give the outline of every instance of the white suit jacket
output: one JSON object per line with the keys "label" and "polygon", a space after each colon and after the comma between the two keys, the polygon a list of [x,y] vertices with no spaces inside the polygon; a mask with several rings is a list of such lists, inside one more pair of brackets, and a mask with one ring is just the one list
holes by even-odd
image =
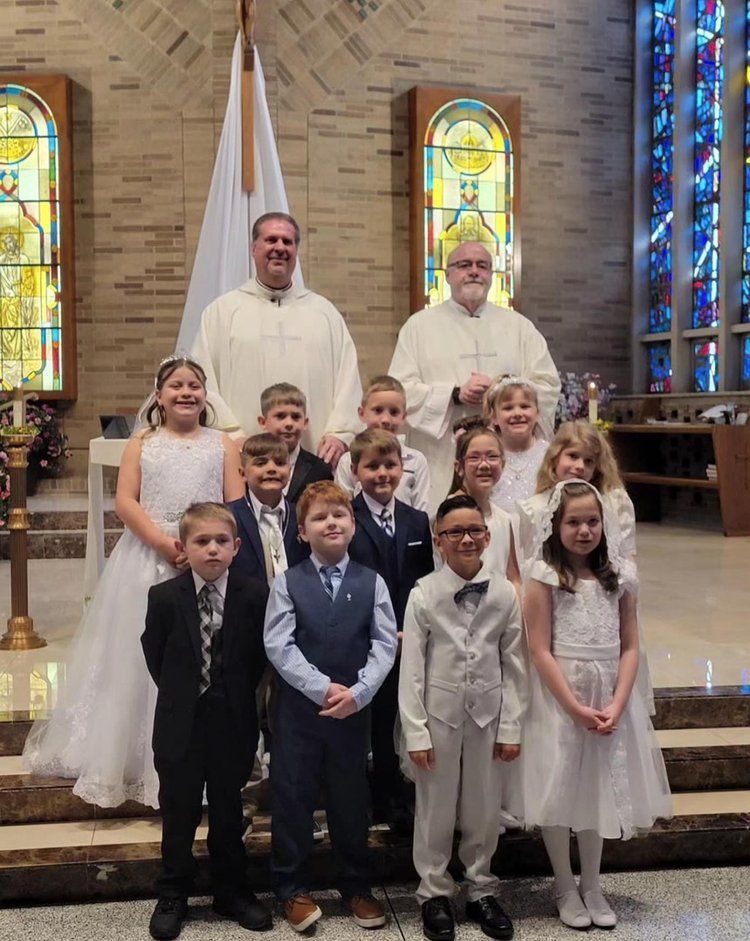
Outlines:
{"label": "white suit jacket", "polygon": [[454,600],[455,593],[467,583],[446,564],[442,569],[418,580],[409,597],[405,615],[399,683],[399,709],[407,751],[424,750],[432,747],[428,721],[429,715],[457,729],[469,718],[482,728],[492,722],[497,722],[496,742],[510,744],[520,743],[521,719],[528,700],[528,684],[522,618],[515,590],[506,578],[481,570],[473,581],[482,581],[489,576],[489,586],[473,613]]}

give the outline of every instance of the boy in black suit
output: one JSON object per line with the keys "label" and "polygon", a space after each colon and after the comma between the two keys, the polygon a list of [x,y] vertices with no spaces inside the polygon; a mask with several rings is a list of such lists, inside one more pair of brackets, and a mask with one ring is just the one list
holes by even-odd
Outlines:
{"label": "boy in black suit", "polygon": [[289,452],[290,476],[283,493],[291,503],[296,503],[307,485],[318,480],[333,480],[333,474],[330,466],[314,454],[301,447],[300,441],[309,421],[307,414],[307,401],[303,392],[294,385],[281,382],[268,387],[261,394],[261,414],[258,418],[258,423],[263,430],[276,435],[283,440]]}
{"label": "boy in black suit", "polygon": [[246,482],[246,496],[227,504],[236,519],[240,546],[231,569],[261,580],[270,585],[275,575],[307,558],[310,549],[299,538],[295,508],[283,494],[290,477],[289,454],[285,442],[278,436],[267,432],[249,437],[244,443],[241,454],[241,469]]}
{"label": "boy in black suit", "polygon": [[159,797],[162,819],[162,874],[158,882],[159,899],[148,930],[155,939],[177,938],[185,918],[196,867],[191,848],[201,818],[204,786],[207,792],[209,825],[208,842],[214,896],[213,909],[252,931],[271,928],[271,916],[248,888],[240,791],[249,774],[258,738],[255,691],[266,664],[262,630],[268,589],[264,583],[227,570],[239,547],[234,517],[224,505],[204,502],[189,507],[180,520],[180,537],[190,569],[177,577],[150,588],[142,644],[148,668],[158,688],[153,737],[154,762],[160,781]]}
{"label": "boy in black suit", "polygon": [[[356,530],[349,551],[352,559],[378,572],[384,579],[391,595],[399,633],[403,631],[403,619],[409,593],[418,579],[433,571],[432,539],[427,514],[408,505],[394,496],[403,473],[400,443],[389,431],[372,428],[357,435],[351,445],[352,471],[363,489],[353,501]],[[413,825],[413,816],[409,808],[405,784],[399,770],[399,760],[394,747],[393,732],[398,709],[399,657],[373,701],[371,727],[371,741],[373,764],[372,790],[374,818],[389,823],[392,830],[402,833],[409,832]]]}

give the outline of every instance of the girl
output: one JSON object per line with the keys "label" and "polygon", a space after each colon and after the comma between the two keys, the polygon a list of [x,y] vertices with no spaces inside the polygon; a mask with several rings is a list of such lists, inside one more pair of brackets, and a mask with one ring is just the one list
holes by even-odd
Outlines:
{"label": "girl", "polygon": [[489,388],[484,398],[483,409],[487,424],[496,428],[502,441],[505,461],[501,477],[493,489],[491,496],[492,501],[507,512],[513,513],[517,502],[533,495],[537,474],[548,445],[541,437],[538,424],[539,414],[537,394],[533,385],[526,380],[516,376],[503,375]]}
{"label": "girl", "polygon": [[24,748],[24,766],[36,775],[77,778],[73,792],[86,801],[109,808],[131,799],[157,808],[158,782],[153,765],[151,743],[156,689],[147,672],[140,643],[144,625],[148,590],[152,585],[177,575],[187,562],[176,536],[180,515],[192,502],[233,500],[243,496],[238,447],[221,432],[206,427],[206,379],[202,368],[188,357],[172,356],[162,362],[156,377],[154,397],[146,412],[147,429],[134,435],[126,447],[119,472],[115,508],[127,528],[112,553],[90,605],[77,631],[67,668],[67,682],[50,721],[35,724]]}
{"label": "girl", "polygon": [[497,431],[486,426],[480,417],[470,417],[461,420],[454,425],[454,433],[457,437],[454,476],[449,495],[465,494],[473,497],[482,511],[490,534],[490,543],[483,556],[484,566],[490,571],[498,571],[504,573],[520,594],[520,576],[510,515],[491,501],[491,494],[503,470],[503,446]]}
{"label": "girl", "polygon": [[[541,519],[545,538],[541,560],[534,562],[525,595],[524,611],[533,666],[531,704],[523,730],[522,766],[525,825],[540,826],[555,878],[556,901],[561,921],[573,928],[614,927],[617,918],[602,894],[599,877],[603,838],[630,838],[638,830],[649,828],[656,818],[671,815],[671,803],[663,760],[642,698],[634,687],[638,666],[638,638],[634,597],[628,585],[629,563],[624,562],[619,574],[610,563],[600,497],[596,489],[586,482],[563,481],[556,484]],[[576,832],[581,866],[580,884],[577,888],[570,865],[570,829]]]}

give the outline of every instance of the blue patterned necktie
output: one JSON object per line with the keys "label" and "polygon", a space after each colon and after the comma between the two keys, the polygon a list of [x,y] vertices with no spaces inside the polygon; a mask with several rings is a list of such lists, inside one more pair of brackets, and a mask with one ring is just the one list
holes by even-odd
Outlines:
{"label": "blue patterned necktie", "polygon": [[393,517],[390,511],[385,507],[380,514],[379,521],[382,529],[387,536],[392,538],[394,534],[393,523],[392,525]]}
{"label": "blue patterned necktie", "polygon": [[472,594],[482,596],[487,592],[489,585],[489,579],[484,581],[467,583],[454,594],[454,602],[458,604]]}
{"label": "blue patterned necktie", "polygon": [[199,685],[199,697],[209,688],[211,680],[211,644],[214,632],[214,607],[212,595],[219,597],[214,584],[206,583],[200,590],[198,594],[198,608],[200,620],[201,660],[201,673]]}
{"label": "blue patterned necktie", "polygon": [[329,598],[333,601],[334,597],[333,575],[339,575],[340,573],[338,566],[322,566],[319,571],[323,577],[324,588]]}

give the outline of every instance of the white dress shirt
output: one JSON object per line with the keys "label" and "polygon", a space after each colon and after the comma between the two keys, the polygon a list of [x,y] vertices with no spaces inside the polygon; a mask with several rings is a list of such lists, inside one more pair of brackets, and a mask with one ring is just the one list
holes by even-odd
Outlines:
{"label": "white dress shirt", "polygon": [[364,501],[374,520],[381,529],[383,529],[382,516],[383,511],[386,510],[390,512],[390,516],[389,523],[392,530],[392,534],[395,535],[396,528],[395,515],[395,496],[392,496],[388,504],[384,505],[375,500],[363,491],[362,494]]}

